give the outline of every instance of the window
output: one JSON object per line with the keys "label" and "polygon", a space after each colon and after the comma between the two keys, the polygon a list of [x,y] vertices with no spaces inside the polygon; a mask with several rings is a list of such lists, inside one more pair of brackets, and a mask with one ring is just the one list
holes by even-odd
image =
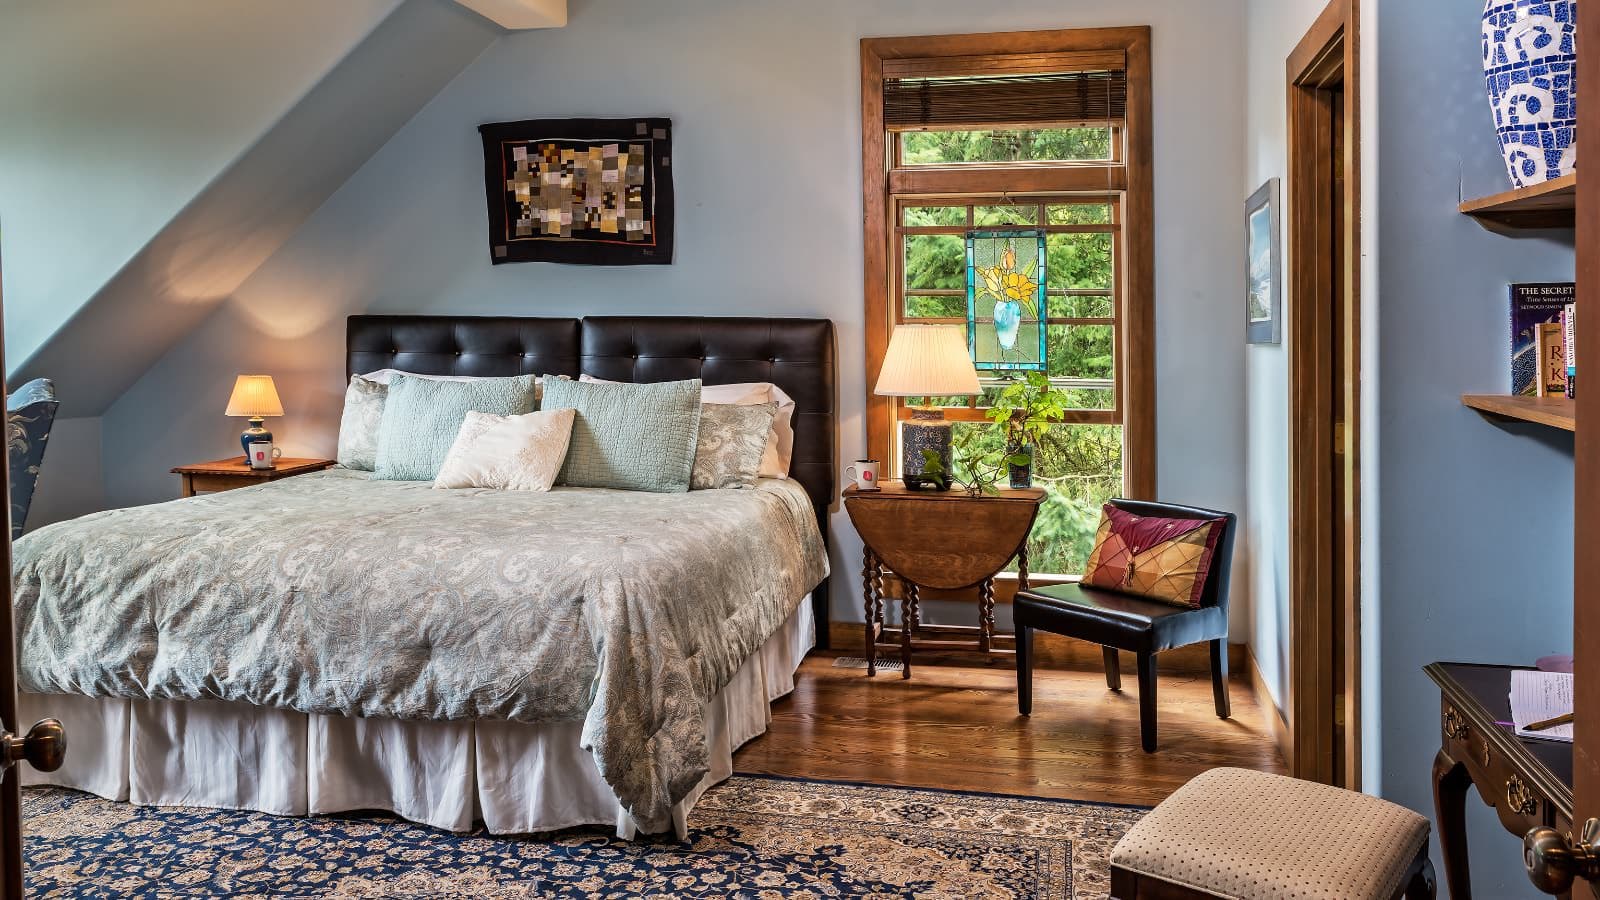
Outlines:
{"label": "window", "polygon": [[[864,83],[882,87],[864,98],[864,130],[869,392],[893,327],[906,322],[967,325],[966,234],[983,228],[1024,227],[1044,232],[1046,248],[1046,357],[1049,377],[1073,402],[1036,457],[1035,481],[1049,493],[1029,542],[1030,570],[1061,575],[1079,573],[1088,554],[1102,503],[1113,496],[1153,496],[1154,446],[1149,157],[1148,30],[1138,28],[864,41]],[[976,398],[868,398],[869,451],[892,470],[900,460],[897,421],[910,416],[912,405],[940,405],[958,432],[972,431],[999,450],[1001,436],[984,411],[1005,380],[1004,372],[981,372],[985,394]]]}

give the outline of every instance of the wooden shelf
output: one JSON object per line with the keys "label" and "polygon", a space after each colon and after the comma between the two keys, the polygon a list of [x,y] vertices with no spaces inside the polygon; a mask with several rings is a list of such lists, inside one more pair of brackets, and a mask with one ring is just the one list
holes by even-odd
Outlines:
{"label": "wooden shelf", "polygon": [[1543,397],[1496,395],[1463,395],[1461,399],[1463,404],[1488,415],[1540,424],[1569,431],[1575,431],[1575,402],[1564,397]]}
{"label": "wooden shelf", "polygon": [[1575,224],[1577,173],[1535,185],[1463,202],[1458,206],[1462,213],[1476,217],[1484,224],[1513,229],[1572,228]]}

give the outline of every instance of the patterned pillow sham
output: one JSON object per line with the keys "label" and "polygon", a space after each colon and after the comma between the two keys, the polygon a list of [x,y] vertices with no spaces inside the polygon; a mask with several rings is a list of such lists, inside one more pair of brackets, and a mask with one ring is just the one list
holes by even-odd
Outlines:
{"label": "patterned pillow sham", "polygon": [[388,390],[386,383],[371,380],[361,375],[353,375],[347,388],[340,425],[336,458],[340,465],[353,470],[371,471],[375,468],[379,433]]}
{"label": "patterned pillow sham", "polygon": [[469,410],[504,415],[522,415],[534,410],[534,375],[487,379],[470,382],[446,381],[396,375],[390,383],[381,421],[373,478],[383,480],[433,481],[448,453]]}
{"label": "patterned pillow sham", "polygon": [[779,410],[776,401],[757,405],[703,404],[690,486],[690,490],[753,488],[759,476],[773,420]]}
{"label": "patterned pillow sham", "polygon": [[[495,376],[436,375],[410,372],[392,368],[386,368],[373,371],[362,376],[368,381],[387,386],[395,376],[401,375],[411,378],[423,380],[459,382],[473,382],[486,380]],[[567,375],[545,375],[535,375],[535,402],[537,407],[542,396],[544,382],[548,380],[571,380]]]}
{"label": "patterned pillow sham", "polygon": [[574,409],[557,409],[507,417],[469,410],[434,482],[433,488],[480,488],[545,492],[551,489],[565,459],[575,413]]}
{"label": "patterned pillow sham", "polygon": [[[793,418],[796,407],[795,401],[779,387],[767,382],[703,385],[702,392],[702,404],[756,405],[771,401],[778,404],[761,462],[760,477],[787,479],[792,460],[794,439]],[[582,382],[606,384],[622,383],[584,374],[579,376]]]}
{"label": "patterned pillow sham", "polygon": [[1187,607],[1198,607],[1225,519],[1190,519],[1141,516],[1107,503],[1103,507],[1102,516],[1082,580],[1082,585],[1114,590]]}
{"label": "patterned pillow sham", "polygon": [[544,400],[546,408],[572,408],[577,411],[566,460],[556,484],[668,493],[688,491],[693,466],[701,412],[701,380],[692,380],[640,384],[552,381],[546,384]]}

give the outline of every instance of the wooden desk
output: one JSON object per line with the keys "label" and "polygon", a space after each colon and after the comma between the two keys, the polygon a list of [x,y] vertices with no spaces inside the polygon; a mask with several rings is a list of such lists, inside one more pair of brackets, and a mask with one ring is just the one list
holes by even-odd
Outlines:
{"label": "wooden desk", "polygon": [[244,462],[243,454],[226,459],[175,467],[170,472],[182,476],[182,496],[186,498],[204,492],[217,492],[264,483],[310,472],[320,471],[336,465],[336,460],[281,457],[272,469],[253,469]]}
{"label": "wooden desk", "polygon": [[1465,825],[1465,799],[1468,788],[1476,784],[1480,797],[1494,809],[1506,830],[1520,839],[1533,827],[1546,824],[1564,832],[1572,830],[1573,790],[1572,744],[1517,738],[1509,725],[1497,724],[1511,720],[1509,697],[1510,673],[1517,667],[1435,662],[1423,670],[1441,688],[1442,746],[1436,757],[1433,772],[1437,826],[1449,892],[1454,900],[1471,900]]}
{"label": "wooden desk", "polygon": [[[947,492],[907,490],[902,482],[888,481],[877,491],[859,491],[853,486],[844,490],[844,504],[864,544],[863,584],[868,676],[875,676],[877,650],[900,649],[903,678],[909,678],[912,650],[975,650],[988,653],[1015,653],[1014,648],[995,647],[996,640],[1013,637],[995,633],[993,578],[1015,557],[1019,562],[1019,589],[1028,587],[1026,540],[1046,493],[1041,489],[1002,489],[998,494],[972,496],[960,488]],[[919,588],[961,589],[979,587],[979,622],[977,626],[921,625]],[[883,574],[886,567],[904,583],[899,629],[883,626]]]}

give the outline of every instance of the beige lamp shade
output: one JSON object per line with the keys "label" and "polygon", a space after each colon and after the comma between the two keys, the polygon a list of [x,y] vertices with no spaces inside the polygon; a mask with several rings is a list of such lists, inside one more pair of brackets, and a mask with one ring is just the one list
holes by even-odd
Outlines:
{"label": "beige lamp shade", "polygon": [[279,417],[285,414],[271,375],[238,375],[225,415],[241,417]]}
{"label": "beige lamp shade", "polygon": [[963,328],[955,325],[898,325],[893,332],[875,390],[876,395],[907,397],[979,395],[982,391],[977,372],[969,354]]}

